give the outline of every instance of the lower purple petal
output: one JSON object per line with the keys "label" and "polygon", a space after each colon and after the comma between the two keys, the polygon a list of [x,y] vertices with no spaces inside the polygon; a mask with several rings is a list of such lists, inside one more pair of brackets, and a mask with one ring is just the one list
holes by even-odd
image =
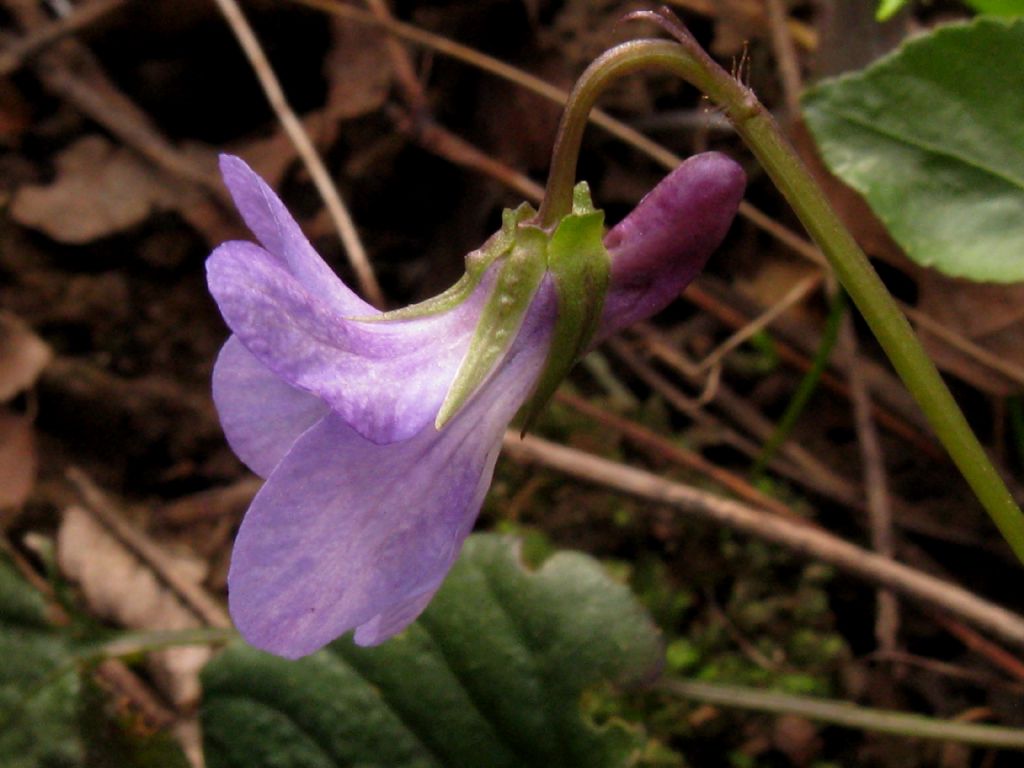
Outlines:
{"label": "lower purple petal", "polygon": [[311,653],[343,633],[367,623],[370,640],[384,639],[379,625],[393,625],[395,611],[405,620],[409,603],[437,589],[469,532],[490,479],[498,436],[473,431],[454,440],[448,430],[438,434],[431,426],[410,440],[389,445],[373,444],[348,427],[333,413],[302,435],[253,501],[236,539],[229,576],[230,610],[242,635],[253,645],[291,659]]}
{"label": "lower purple petal", "polygon": [[213,398],[228,442],[235,454],[256,474],[265,478],[271,473],[299,436],[327,413],[328,407],[317,397],[288,385],[262,365],[235,336],[230,336],[216,360],[213,375]]}

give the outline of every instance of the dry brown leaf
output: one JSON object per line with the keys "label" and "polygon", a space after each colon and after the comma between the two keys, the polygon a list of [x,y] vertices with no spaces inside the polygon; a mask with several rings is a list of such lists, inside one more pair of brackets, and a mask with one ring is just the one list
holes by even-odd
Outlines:
{"label": "dry brown leaf", "polygon": [[[303,126],[318,147],[329,147],[338,136],[342,122],[379,110],[386,102],[392,82],[392,71],[383,42],[383,35],[353,22],[338,18],[332,21],[332,45],[324,64],[324,73],[328,83],[328,91],[324,107],[306,114],[301,117]],[[237,150],[267,183],[276,188],[297,157],[293,142],[282,129],[267,138],[248,141]]]}
{"label": "dry brown leaf", "polygon": [[364,25],[339,18],[331,21],[332,37],[332,46],[324,62],[324,73],[329,85],[324,114],[331,121],[343,121],[364,115],[379,109],[384,105],[390,91],[393,76],[391,64],[386,52],[384,33],[370,29]]}
{"label": "dry brown leaf", "polygon": [[[202,623],[157,577],[152,570],[87,512],[76,506],[66,510],[57,538],[57,555],[59,567],[68,578],[78,583],[92,611],[100,617],[131,629],[144,630],[180,630],[201,627]],[[157,685],[178,708],[185,709],[195,706],[200,696],[199,672],[213,653],[208,647],[190,646],[154,652],[149,657],[150,670]],[[199,584],[205,575],[205,564],[194,558],[170,554],[182,576]]]}
{"label": "dry brown leaf", "polygon": [[[955,331],[1007,363],[1024,369],[1024,284],[1000,285],[978,283],[947,277],[931,270],[921,269],[916,274],[919,291],[918,308],[943,325]],[[938,366],[956,375],[981,390],[997,396],[1006,396],[1019,393],[1021,386],[921,328],[920,333],[926,348]]]}
{"label": "dry brown leaf", "polygon": [[129,150],[115,147],[102,136],[88,136],[77,141],[61,153],[56,159],[57,179],[49,186],[24,186],[16,192],[10,208],[11,217],[21,224],[43,232],[57,241],[73,244],[81,244],[128,229],[144,221],[154,209],[173,207],[177,201],[176,191],[164,187],[157,175],[153,172]]}
{"label": "dry brown leaf", "polygon": [[21,319],[8,313],[0,313],[0,402],[6,402],[22,391],[33,385],[52,358],[52,350]]}
{"label": "dry brown leaf", "polygon": [[34,433],[31,420],[26,416],[14,413],[4,408],[0,408],[0,509],[19,507],[26,501],[34,485],[37,467],[37,459]]}
{"label": "dry brown leaf", "polygon": [[[807,280],[817,273],[820,268],[807,262],[788,259],[765,259],[755,271],[746,273],[736,279],[737,288],[756,302],[758,306],[768,309],[773,307],[785,296],[799,284]],[[782,316],[793,322],[809,323],[814,321],[815,315],[807,310],[806,299],[788,308]]]}

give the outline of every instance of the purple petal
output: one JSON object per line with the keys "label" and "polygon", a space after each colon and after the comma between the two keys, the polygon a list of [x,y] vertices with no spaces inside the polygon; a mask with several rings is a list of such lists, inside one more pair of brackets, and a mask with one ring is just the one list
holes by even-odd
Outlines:
{"label": "purple petal", "polygon": [[722,154],[711,152],[689,158],[657,185],[624,220],[607,233],[604,242],[612,257],[610,289],[606,297],[598,341],[631,324],[655,314],[676,298],[703,267],[709,255],[721,244],[737,211],[745,186],[746,175],[738,164]]}
{"label": "purple petal", "polygon": [[494,276],[486,275],[472,295],[450,311],[412,320],[390,321],[356,320],[337,314],[323,297],[308,290],[268,252],[252,243],[230,242],[218,247],[207,261],[208,284],[230,329],[259,361],[288,384],[319,396],[357,431],[374,442],[389,442],[408,438],[433,421],[472,338],[476,321]]}
{"label": "purple petal", "polygon": [[346,315],[365,316],[377,315],[379,311],[362,300],[342,282],[316,252],[282,202],[264,181],[240,158],[229,155],[220,155],[221,173],[236,205],[246,224],[271,255],[278,259],[309,292],[319,296],[335,312]]}
{"label": "purple petal", "polygon": [[231,336],[224,345],[214,367],[213,380],[213,397],[227,440],[235,454],[258,476],[267,477],[299,436],[327,413],[329,408],[318,397],[289,386],[252,356],[235,336]]}
{"label": "purple petal", "polygon": [[433,589],[411,598],[404,602],[378,615],[369,621],[357,627],[354,636],[354,640],[357,645],[366,646],[378,645],[404,629],[415,620],[426,607],[432,599],[437,590]]}
{"label": "purple petal", "polygon": [[488,487],[504,429],[526,397],[544,361],[554,310],[554,292],[549,282],[543,285],[513,346],[498,372],[440,433],[430,425],[408,440],[383,446],[367,441],[332,413],[299,438],[255,498],[236,539],[229,576],[229,599],[232,615],[243,636],[255,646],[292,659],[313,652],[346,631],[357,628],[357,641],[364,644],[380,643],[415,619],[446,576],[472,526]]}

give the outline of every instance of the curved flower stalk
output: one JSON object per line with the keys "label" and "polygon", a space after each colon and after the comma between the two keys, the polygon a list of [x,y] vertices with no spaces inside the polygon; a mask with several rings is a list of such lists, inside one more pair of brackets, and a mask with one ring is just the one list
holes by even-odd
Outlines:
{"label": "curved flower stalk", "polygon": [[746,180],[740,167],[723,155],[709,153],[688,159],[601,240],[602,215],[590,208],[585,192],[578,193],[576,210],[552,234],[532,224],[529,207],[506,213],[503,229],[467,258],[467,276],[445,294],[405,310],[382,314],[355,296],[320,259],[277,197],[239,158],[223,157],[222,171],[239,211],[260,243],[229,242],[216,249],[207,261],[209,286],[232,332],[214,367],[213,395],[229,443],[243,461],[267,481],[252,503],[236,539],[229,576],[229,608],[240,631],[251,644],[290,659],[309,654],[352,628],[359,645],[379,644],[415,620],[438,589],[471,529],[488,488],[505,428],[520,410],[533,414],[578,356],[610,334],[663,308],[689,283],[724,236],[737,209]]}

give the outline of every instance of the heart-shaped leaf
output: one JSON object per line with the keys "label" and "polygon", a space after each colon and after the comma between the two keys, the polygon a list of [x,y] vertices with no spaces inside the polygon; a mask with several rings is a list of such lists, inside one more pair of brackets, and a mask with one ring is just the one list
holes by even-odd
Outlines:
{"label": "heart-shaped leaf", "polygon": [[1024,280],[1024,98],[1024,21],[1008,22],[982,16],[970,24],[948,25],[910,42],[862,72],[821,83],[804,96],[805,117],[829,169],[861,193],[911,259],[951,275],[982,281],[1011,282]]}

